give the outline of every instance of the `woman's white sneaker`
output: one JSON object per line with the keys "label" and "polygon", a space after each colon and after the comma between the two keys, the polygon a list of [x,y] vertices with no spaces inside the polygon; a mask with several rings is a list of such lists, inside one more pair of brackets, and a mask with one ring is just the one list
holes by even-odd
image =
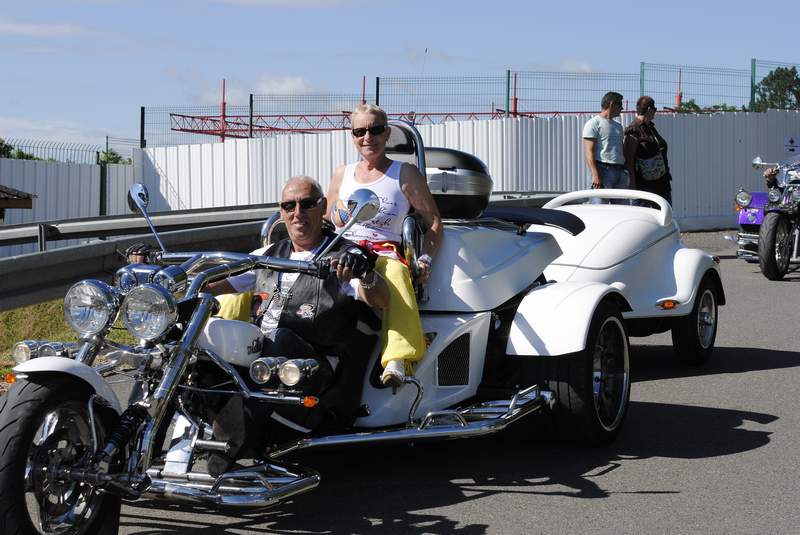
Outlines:
{"label": "woman's white sneaker", "polygon": [[391,360],[386,366],[381,376],[381,381],[383,385],[397,387],[401,386],[404,382],[405,378],[405,365],[403,360],[397,359],[399,360]]}

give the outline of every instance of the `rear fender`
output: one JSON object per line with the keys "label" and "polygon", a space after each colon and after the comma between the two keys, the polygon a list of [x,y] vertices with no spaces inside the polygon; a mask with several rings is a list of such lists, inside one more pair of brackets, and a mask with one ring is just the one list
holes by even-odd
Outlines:
{"label": "rear fender", "polygon": [[80,362],[64,357],[40,357],[25,362],[13,368],[14,372],[20,375],[33,376],[37,374],[65,374],[73,376],[88,384],[98,396],[102,397],[117,414],[121,414],[122,410],[118,399],[111,388],[97,372],[94,368]]}
{"label": "rear fender", "polygon": [[675,273],[676,289],[674,299],[680,303],[678,308],[680,315],[689,313],[692,309],[697,290],[704,276],[708,273],[716,287],[719,305],[725,305],[725,297],[719,272],[719,268],[714,260],[713,256],[700,249],[682,248],[675,253],[673,268]]}
{"label": "rear fender", "polygon": [[564,355],[584,350],[589,328],[594,312],[602,300],[610,299],[616,301],[621,311],[628,311],[632,308],[616,288],[602,283],[592,282],[559,282],[537,287],[524,297],[520,303],[510,329],[506,350],[507,355],[544,356]]}

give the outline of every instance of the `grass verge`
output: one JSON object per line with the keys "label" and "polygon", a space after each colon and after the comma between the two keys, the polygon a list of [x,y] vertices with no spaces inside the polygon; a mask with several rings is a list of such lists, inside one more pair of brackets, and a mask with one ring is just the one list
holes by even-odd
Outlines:
{"label": "grass verge", "polygon": [[[78,341],[75,334],[68,326],[64,319],[62,298],[8,311],[0,312],[0,381],[14,363],[11,353],[14,343],[23,340],[44,340],[68,342]],[[108,338],[115,341],[128,344],[134,344],[134,340],[125,329],[114,328]]]}

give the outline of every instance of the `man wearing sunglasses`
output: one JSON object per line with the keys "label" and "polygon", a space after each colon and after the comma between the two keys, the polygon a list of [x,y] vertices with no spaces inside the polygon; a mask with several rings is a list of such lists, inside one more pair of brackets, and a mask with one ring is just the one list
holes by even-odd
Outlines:
{"label": "man wearing sunglasses", "polygon": [[[342,329],[355,326],[356,313],[354,306],[357,300],[377,309],[386,308],[389,296],[386,284],[380,275],[374,271],[374,258],[352,242],[342,238],[325,256],[331,258],[332,273],[328,279],[321,280],[311,275],[258,270],[231,277],[208,286],[209,291],[215,295],[251,291],[265,295],[258,313],[260,326],[266,337],[276,342],[289,343],[287,350],[309,350],[307,342],[317,349],[339,344],[342,339]],[[327,202],[318,183],[309,176],[292,177],[283,188],[279,208],[289,237],[253,253],[309,261],[333,239],[334,234],[323,230],[323,215],[326,211]],[[287,327],[294,335],[282,332]]]}

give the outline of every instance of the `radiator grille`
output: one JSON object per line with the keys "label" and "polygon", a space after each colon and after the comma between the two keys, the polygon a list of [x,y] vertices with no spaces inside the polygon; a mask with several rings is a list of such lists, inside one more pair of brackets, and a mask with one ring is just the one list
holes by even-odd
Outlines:
{"label": "radiator grille", "polygon": [[438,367],[438,382],[439,386],[467,385],[469,380],[469,363],[470,335],[467,333],[454,340],[438,357],[437,361]]}

